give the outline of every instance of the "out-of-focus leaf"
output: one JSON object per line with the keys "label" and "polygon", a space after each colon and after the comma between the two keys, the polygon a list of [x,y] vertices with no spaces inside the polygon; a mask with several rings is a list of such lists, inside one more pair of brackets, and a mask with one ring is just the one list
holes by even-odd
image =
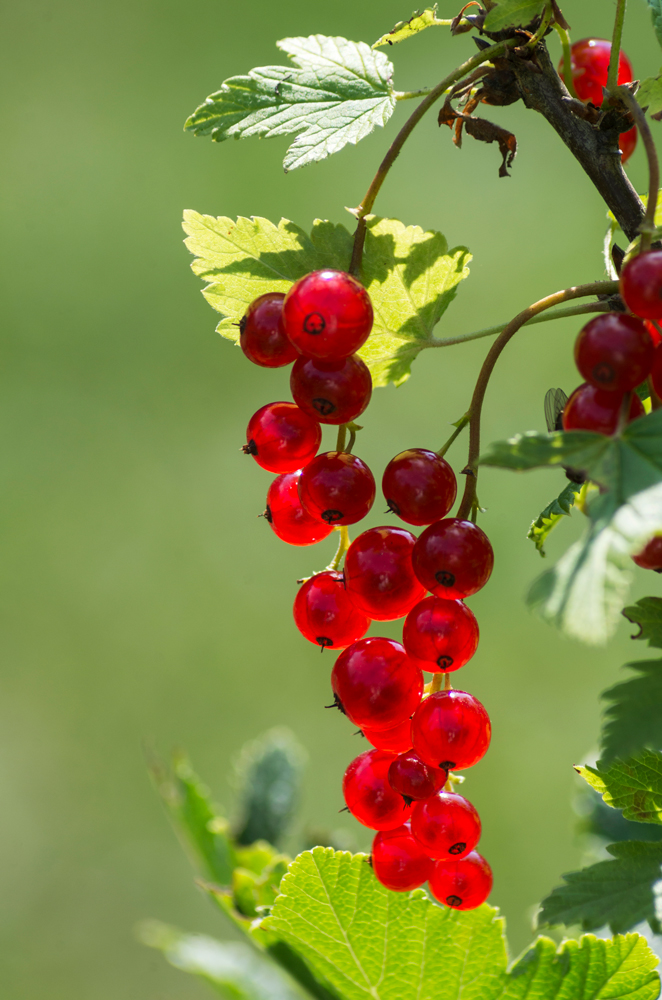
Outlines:
{"label": "out-of-focus leaf", "polygon": [[437,3],[433,6],[416,13],[408,20],[398,22],[391,31],[382,36],[371,47],[374,49],[388,45],[392,45],[403,41],[426,29],[439,23],[437,17]]}
{"label": "out-of-focus leaf", "polygon": [[625,819],[619,811],[605,804],[601,796],[594,789],[584,785],[585,797],[581,801],[581,812],[582,818],[578,826],[578,833],[600,838],[606,844],[627,841],[662,841],[662,825],[635,822]]}
{"label": "out-of-focus leaf", "polygon": [[299,801],[301,780],[305,757],[304,750],[289,730],[278,728],[268,732],[257,740],[245,745],[235,765],[235,783],[239,794],[241,819],[235,830],[235,838],[238,844],[247,845],[262,840],[275,845],[279,844],[295,814]]}
{"label": "out-of-focus leaf", "polygon": [[642,83],[637,93],[637,100],[641,107],[646,108],[651,116],[658,116],[662,110],[662,71],[660,76],[647,78]]}
{"label": "out-of-focus leaf", "polygon": [[662,0],[647,0],[648,5],[651,10],[652,21],[658,42],[662,47]]}
{"label": "out-of-focus leaf", "polygon": [[639,626],[640,631],[632,639],[647,641],[650,647],[662,649],[662,599],[655,597],[646,597],[641,599],[634,605],[623,609],[623,615],[631,622]]}
{"label": "out-of-focus leaf", "polygon": [[543,10],[546,0],[501,0],[488,14],[484,26],[485,31],[496,32],[512,26],[528,26]]}
{"label": "out-of-focus leaf", "polygon": [[662,824],[662,753],[644,748],[634,756],[624,760],[617,759],[608,764],[598,761],[597,767],[579,766],[575,769],[593,788],[601,794],[606,804],[621,811],[625,818],[637,822]]}
{"label": "out-of-focus leaf", "polygon": [[544,545],[551,532],[564,516],[569,516],[577,495],[582,490],[582,485],[570,481],[557,498],[551,501],[531,525],[527,537],[534,542],[536,548],[543,557],[546,555]]}
{"label": "out-of-focus leaf", "polygon": [[606,710],[601,742],[602,746],[602,760],[607,763],[617,757],[627,758],[643,747],[662,748],[662,659],[626,663],[625,667],[636,672],[637,676],[614,686],[603,693],[602,697],[609,703]]}

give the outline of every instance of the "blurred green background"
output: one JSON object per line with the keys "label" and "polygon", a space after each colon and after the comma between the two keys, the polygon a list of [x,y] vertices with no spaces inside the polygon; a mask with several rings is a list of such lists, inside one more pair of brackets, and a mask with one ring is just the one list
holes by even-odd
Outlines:
{"label": "blurred green background", "polygon": [[[343,206],[357,204],[405,109],[358,147],[285,177],[281,165],[286,140],[216,144],[182,133],[183,120],[225,77],[282,60],[273,43],[283,36],[319,32],[372,41],[410,12],[410,0],[254,3],[241,9],[226,0],[23,0],[0,9],[3,133],[2,168],[3,280],[2,449],[4,523],[2,696],[0,700],[0,905],[2,994],[17,1000],[196,999],[207,988],[174,971],[132,937],[135,922],[150,915],[191,930],[231,934],[199,893],[146,775],[140,741],[184,748],[229,809],[228,761],[243,742],[276,723],[289,725],[310,753],[301,825],[344,826],[363,847],[369,838],[351,819],[338,817],[342,770],[360,748],[349,724],[321,707],[329,701],[330,656],[322,656],[297,633],[289,616],[297,577],[324,566],[333,548],[331,539],[315,550],[287,549],[258,519],[270,477],[239,452],[247,419],[259,405],[287,395],[287,372],[256,369],[214,333],[216,317],[202,299],[182,242],[181,211],[285,217],[307,227],[315,216],[351,224]],[[571,809],[574,764],[591,750],[599,729],[598,696],[633,654],[626,622],[607,650],[588,650],[564,641],[525,611],[522,593],[544,564],[525,537],[529,522],[565,483],[560,471],[521,476],[488,470],[481,475],[482,523],[496,547],[496,568],[490,585],[471,602],[483,630],[480,650],[461,678],[493,714],[493,748],[465,787],[484,818],[483,850],[496,871],[493,900],[504,908],[514,951],[529,942],[532,908],[580,858]],[[521,146],[510,180],[498,179],[498,151],[467,139],[459,152],[431,115],[422,123],[383,189],[376,210],[447,234],[450,244],[466,243],[475,254],[472,273],[438,330],[448,336],[504,320],[542,295],[567,285],[601,278],[605,209],[564,147],[537,116],[516,105],[490,114],[517,133]],[[467,404],[486,341],[422,356],[408,385],[376,392],[357,449],[379,475],[389,457],[407,446],[439,446]],[[550,384],[572,389],[578,380],[570,357],[577,321],[525,330],[506,351],[490,387],[485,414],[486,439],[543,426],[542,400]],[[473,41],[436,29],[391,51],[398,90],[430,85],[474,51]],[[658,71],[660,55],[643,1],[631,0],[624,43],[640,78]],[[603,0],[568,0],[563,6],[575,37],[610,34],[614,5]],[[581,529],[579,515],[559,529],[549,557],[559,553]],[[628,168],[639,190],[646,182],[641,148]],[[635,590],[657,592],[660,581],[640,574]],[[467,446],[462,439],[449,456],[459,473]],[[442,17],[458,8],[442,0]],[[377,502],[371,525],[384,519]]]}

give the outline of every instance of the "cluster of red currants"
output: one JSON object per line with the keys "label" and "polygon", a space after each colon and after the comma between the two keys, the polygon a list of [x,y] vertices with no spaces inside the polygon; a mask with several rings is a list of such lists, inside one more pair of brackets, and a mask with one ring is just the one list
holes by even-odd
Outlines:
{"label": "cluster of red currants", "polygon": [[[389,511],[411,526],[427,526],[419,538],[403,527],[384,526],[365,530],[347,548],[343,573],[335,565],[303,582],[294,604],[294,620],[305,638],[323,648],[342,650],[332,670],[333,701],[374,747],[350,763],[343,784],[346,807],[358,821],[376,831],[371,858],[376,877],[391,890],[408,891],[428,881],[432,892],[444,905],[472,909],[486,900],[493,882],[489,865],[475,850],[482,827],[474,806],[454,791],[449,772],[470,767],[484,757],[492,732],[486,710],[472,694],[449,688],[448,674],[464,666],[478,648],[478,624],[463,600],[485,586],[493,568],[493,550],[485,534],[472,521],[446,517],[456,500],[457,484],[453,470],[441,455],[418,447],[398,454],[385,469],[382,485]],[[320,541],[334,529],[358,522],[371,510],[377,489],[369,466],[347,451],[318,452],[322,424],[350,424],[365,410],[371,395],[371,376],[356,352],[369,336],[374,316],[367,291],[347,273],[329,270],[311,273],[295,283],[286,296],[268,293],[251,304],[240,325],[242,350],[254,363],[276,368],[294,361],[290,382],[294,402],[275,402],[260,409],[249,421],[245,450],[266,470],[279,473],[268,491],[266,516],[275,534],[292,545],[308,545]],[[402,643],[384,637],[364,637],[372,622],[405,618]],[[433,673],[433,681],[425,686],[423,671]]]}

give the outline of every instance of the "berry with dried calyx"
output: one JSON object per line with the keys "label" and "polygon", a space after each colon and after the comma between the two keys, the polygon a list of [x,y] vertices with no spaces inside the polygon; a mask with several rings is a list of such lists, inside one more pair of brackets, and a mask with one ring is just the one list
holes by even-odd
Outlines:
{"label": "berry with dried calyx", "polygon": [[409,719],[419,704],[423,690],[423,677],[421,671],[408,658],[403,646],[394,640],[377,637],[370,637],[358,640],[341,653],[335,662],[331,676],[332,690],[343,711],[353,723],[362,729],[373,730],[390,730]]}
{"label": "berry with dried calyx", "polygon": [[441,789],[447,780],[447,771],[432,767],[420,760],[413,750],[408,750],[397,757],[390,766],[388,776],[391,787],[402,795],[408,805],[414,800],[427,799]]}
{"label": "berry with dried calyx", "polygon": [[349,764],[343,779],[343,792],[346,804],[351,814],[362,824],[375,830],[391,830],[401,826],[410,818],[411,809],[404,802],[401,796],[391,788],[387,780],[388,770],[395,755],[377,749],[364,752]]}
{"label": "berry with dried calyx", "polygon": [[312,545],[328,537],[333,528],[310,516],[304,509],[299,499],[298,486],[301,470],[282,474],[274,479],[269,488],[264,516],[277,536],[288,544],[299,546]]}
{"label": "berry with dried calyx", "polygon": [[301,354],[323,360],[343,358],[355,353],[363,344],[369,336],[373,321],[373,311],[369,295],[363,286],[352,276],[342,271],[327,269],[308,274],[296,282],[286,295],[283,310],[285,330],[287,336]]}
{"label": "berry with dried calyx", "polygon": [[359,458],[349,453],[335,451],[320,454],[305,467],[299,482],[299,493],[302,504],[309,514],[330,525],[349,525],[360,521],[370,510],[374,501],[376,489],[373,475],[368,466]]}
{"label": "berry with dried calyx", "polygon": [[491,738],[491,726],[488,714],[481,702],[469,693],[458,690],[448,690],[434,693],[421,702],[412,719],[412,744],[415,752],[425,763],[447,770],[461,770],[475,765],[486,754]]}
{"label": "berry with dried calyx", "polygon": [[446,516],[456,500],[457,484],[453,470],[446,460],[434,452],[419,448],[413,448],[396,455],[389,463],[383,475],[382,488],[389,510],[406,522],[416,526],[427,525]]}
{"label": "berry with dried calyx", "polygon": [[461,600],[451,600],[430,596],[421,601],[409,613],[403,626],[403,644],[409,656],[422,670],[436,672],[454,671],[465,665],[475,653],[479,639],[479,626],[473,613]]}
{"label": "berry with dried calyx", "polygon": [[406,823],[396,829],[378,832],[373,840],[371,856],[371,864],[377,879],[387,888],[394,891],[406,892],[422,886],[429,878],[432,873],[435,861],[427,855],[411,833],[410,824]]}
{"label": "berry with dried calyx", "polygon": [[435,795],[415,804],[412,813],[411,825],[413,834],[428,854],[435,859],[463,858],[472,851],[480,841],[481,829],[481,822],[475,807],[464,797],[453,792],[440,791]]}
{"label": "berry with dried calyx", "polygon": [[493,569],[494,557],[492,547],[485,533],[473,522],[456,518],[447,518],[430,525],[419,537],[413,550],[412,561],[415,574],[423,586],[437,596],[448,599],[462,599],[475,593],[487,583]]}
{"label": "berry with dried calyx", "polygon": [[491,868],[485,859],[475,850],[460,860],[441,860],[436,863],[433,871],[429,878],[430,891],[438,901],[454,909],[465,910],[475,909],[487,900],[492,888],[493,880]]}
{"label": "berry with dried calyx", "polygon": [[357,354],[339,360],[321,361],[315,358],[299,357],[293,366],[290,378],[290,386],[293,398],[299,407],[315,419],[324,424],[337,425],[354,421],[366,408],[370,400],[372,391],[372,379],[368,368]]}
{"label": "berry with dried calyx", "polygon": [[366,530],[352,542],[346,554],[344,573],[347,591],[355,605],[372,619],[381,621],[394,620],[407,614],[411,609],[425,595],[425,590],[414,574],[412,563],[412,554],[417,539],[412,533],[403,528],[382,526]]}
{"label": "berry with dried calyx", "polygon": [[247,443],[243,448],[244,453],[253,456],[258,465],[270,472],[279,473],[293,472],[303,467],[315,457],[321,440],[321,430],[319,424],[291,402],[275,402],[261,407],[250,419],[247,429]]}
{"label": "berry with dried calyx", "polygon": [[345,590],[342,573],[326,571],[309,578],[300,588],[295,599],[293,612],[295,622],[299,630],[306,639],[324,648],[340,649],[348,646],[362,637],[370,626],[370,620],[355,608]]}
{"label": "berry with dried calyx", "polygon": [[249,360],[262,367],[277,368],[290,364],[299,356],[297,350],[286,336],[283,323],[283,302],[285,297],[283,293],[270,292],[260,296],[251,303],[239,324],[240,332],[240,347]]}

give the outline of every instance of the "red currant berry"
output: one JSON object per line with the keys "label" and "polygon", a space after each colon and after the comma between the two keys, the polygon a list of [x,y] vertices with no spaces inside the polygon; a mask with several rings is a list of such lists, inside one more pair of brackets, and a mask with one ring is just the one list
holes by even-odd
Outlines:
{"label": "red currant berry", "polygon": [[340,649],[349,645],[362,637],[370,626],[370,620],[355,608],[345,590],[342,574],[330,571],[326,571],[315,575],[305,582],[298,591],[294,604],[294,620],[301,634],[310,641],[324,648],[329,647]]}
{"label": "red currant berry", "polygon": [[425,590],[415,577],[412,566],[412,553],[416,540],[414,535],[405,529],[389,527],[377,527],[365,531],[354,540],[347,551],[344,571],[347,590],[354,604],[372,619],[381,621],[394,620],[404,616],[423,597]]}
{"label": "red currant berry", "polygon": [[423,677],[421,672],[408,658],[402,645],[391,639],[376,637],[360,639],[342,652],[336,660],[331,677],[332,689],[341,709],[355,725],[370,730],[387,730],[399,725],[409,719],[420,702],[423,689]]}
{"label": "red currant berry", "polygon": [[301,470],[294,472],[286,473],[276,477],[271,484],[267,496],[267,506],[264,515],[275,533],[280,539],[292,545],[303,546],[314,544],[326,538],[333,529],[308,514],[301,505],[298,492],[298,486]]}
{"label": "red currant berry", "polygon": [[356,352],[367,339],[373,324],[373,311],[369,296],[364,287],[353,276],[341,271],[328,269],[311,273],[297,281],[287,293],[283,309],[285,329],[289,339],[303,355],[320,359],[334,359],[346,357]]}
{"label": "red currant berry", "polygon": [[619,148],[621,152],[621,162],[624,164],[629,160],[636,147],[638,139],[638,131],[636,125],[619,135]]}
{"label": "red currant berry", "polygon": [[582,329],[576,341],[574,354],[577,367],[584,379],[597,388],[623,393],[631,390],[644,381],[650,372],[653,363],[654,347],[651,337],[642,321],[636,317],[618,313],[607,313],[594,318]]}
{"label": "red currant berry", "polygon": [[[611,52],[611,42],[605,39],[587,38],[575,42],[571,47],[571,61],[573,82],[580,101],[591,102],[598,106],[602,105],[604,98],[603,88],[606,86]],[[633,81],[633,69],[630,60],[621,49],[619,54],[618,85]],[[563,73],[563,62],[559,66],[559,74]]]}
{"label": "red currant berry", "polygon": [[260,466],[268,471],[277,473],[292,472],[304,466],[312,460],[316,454],[321,440],[321,430],[318,423],[306,414],[293,403],[287,402],[274,402],[259,409],[250,419],[247,430],[247,443],[243,449],[246,454],[252,455]]}
{"label": "red currant berry", "polygon": [[258,365],[270,368],[278,368],[290,364],[298,357],[298,351],[285,335],[282,313],[285,294],[272,292],[261,296],[251,303],[239,324],[241,349],[249,360]]}
{"label": "red currant berry", "polygon": [[635,563],[643,569],[652,570],[656,572],[662,572],[662,536],[655,536],[644,548],[641,552],[632,557]]}
{"label": "red currant berry", "polygon": [[438,901],[454,909],[465,910],[475,909],[487,900],[492,888],[493,880],[491,868],[485,859],[474,850],[461,860],[445,860],[437,862],[429,879],[430,891]]}
{"label": "red currant berry", "polygon": [[407,450],[394,457],[387,466],[383,476],[382,489],[390,511],[406,522],[417,526],[430,524],[446,515],[456,501],[457,483],[453,470],[447,462],[432,451],[417,448]]}
{"label": "red currant berry", "polygon": [[370,510],[374,501],[376,489],[374,478],[368,466],[356,456],[343,452],[327,452],[317,456],[304,469],[299,484],[299,493],[302,504],[309,514],[328,524],[348,525],[360,521]]}
{"label": "red currant berry", "polygon": [[390,890],[404,892],[410,891],[423,885],[431,875],[434,867],[434,860],[426,854],[412,834],[408,823],[394,829],[377,833],[373,841],[371,857],[371,863],[375,874],[380,883]]}
{"label": "red currant berry", "polygon": [[391,763],[388,774],[388,779],[393,789],[403,796],[407,804],[411,804],[412,800],[427,799],[441,789],[447,780],[447,772],[438,768],[431,767],[419,759],[412,749],[400,755]]}
{"label": "red currant berry", "polygon": [[487,583],[493,569],[494,557],[492,546],[484,532],[471,521],[454,518],[448,518],[430,525],[420,536],[414,548],[412,559],[414,571],[424,588],[439,597],[450,599],[461,599],[477,592]]}
{"label": "red currant berry", "polygon": [[346,804],[352,815],[362,824],[375,830],[391,830],[401,826],[409,819],[411,807],[406,806],[401,796],[390,787],[387,778],[388,770],[395,755],[376,749],[365,752],[351,762],[345,773],[343,780],[343,792]]}
{"label": "red currant berry", "polygon": [[300,357],[294,364],[290,378],[290,386],[293,398],[298,406],[320,423],[338,425],[355,420],[366,408],[371,398],[372,382],[369,370],[357,354],[339,360],[323,361],[313,358]]}
{"label": "red currant berry", "polygon": [[487,751],[491,736],[491,726],[489,716],[482,704],[472,694],[457,690],[449,690],[432,694],[420,704],[413,717],[411,734],[414,751],[425,763],[448,770],[462,770],[476,764]]}
{"label": "red currant berry", "polygon": [[380,730],[376,731],[364,727],[361,731],[363,736],[376,748],[388,751],[395,754],[400,754],[411,748],[411,720],[408,719],[398,725],[388,730]]}
{"label": "red currant berry", "polygon": [[[656,348],[662,341],[662,335],[660,331],[659,324],[657,326],[651,321],[645,321],[645,325],[647,329],[651,336],[653,343]],[[655,368],[655,361],[654,366]]]}
{"label": "red currant berry", "polygon": [[644,253],[640,253],[630,259],[622,269],[620,277],[620,292],[624,301],[632,313],[641,318],[651,320],[662,320],[662,250],[651,250]]}
{"label": "red currant berry", "polygon": [[428,854],[435,859],[463,858],[477,846],[481,833],[481,822],[475,807],[461,795],[450,792],[440,792],[426,800],[415,803],[412,814],[411,826],[413,834]]}
{"label": "red currant berry", "polygon": [[[563,414],[563,430],[587,430],[606,435],[615,434],[618,424],[624,394],[598,389],[588,383],[584,383],[573,392],[566,404]],[[644,407],[636,393],[631,393],[631,397],[628,422],[645,415]]]}
{"label": "red currant berry", "polygon": [[479,638],[479,626],[473,613],[462,601],[445,599],[431,596],[418,603],[407,616],[403,629],[403,643],[410,658],[423,670],[434,672],[454,671],[464,666],[475,653]]}

